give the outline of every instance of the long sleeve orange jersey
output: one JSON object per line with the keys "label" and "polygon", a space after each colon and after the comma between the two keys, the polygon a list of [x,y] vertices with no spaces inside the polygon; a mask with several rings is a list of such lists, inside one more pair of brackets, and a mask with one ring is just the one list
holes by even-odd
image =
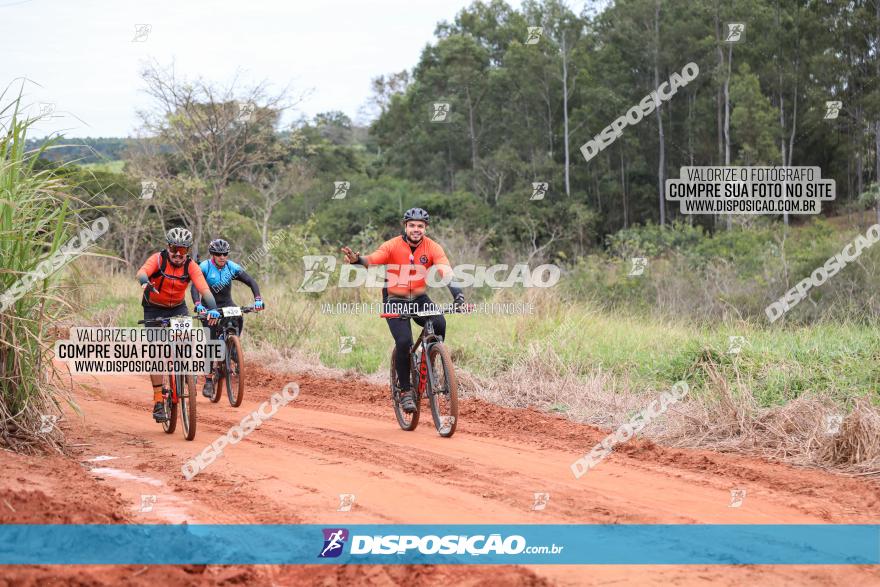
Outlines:
{"label": "long sleeve orange jersey", "polygon": [[[434,265],[448,267],[444,270],[437,267],[442,276],[447,272],[451,272],[450,263],[442,247],[434,241],[426,237],[422,238],[418,245],[413,249],[403,235],[384,242],[375,252],[365,256],[368,265],[390,265],[387,269],[388,291],[390,295],[402,297],[415,297],[424,293],[427,289],[425,275],[428,269]],[[422,266],[424,271],[414,271],[410,266]]]}
{"label": "long sleeve orange jersey", "polygon": [[[169,262],[165,266],[164,275],[161,270],[162,252],[150,256],[142,266],[138,273],[145,273],[151,284],[158,289],[158,293],[145,291],[146,300],[150,304],[170,308],[178,305],[184,301],[186,292],[191,282],[201,295],[210,294],[210,289],[201,270],[196,262],[188,258],[184,265],[176,267]],[[189,279],[187,279],[185,270],[187,263]]]}

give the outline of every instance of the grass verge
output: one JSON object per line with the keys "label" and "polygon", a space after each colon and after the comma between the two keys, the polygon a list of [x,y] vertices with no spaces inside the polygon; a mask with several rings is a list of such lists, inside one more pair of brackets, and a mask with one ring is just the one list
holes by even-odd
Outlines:
{"label": "grass verge", "polygon": [[[646,427],[643,433],[667,444],[744,452],[801,464],[828,467],[856,474],[880,474],[880,400],[876,360],[880,352],[880,341],[871,327],[862,323],[780,327],[739,321],[711,325],[660,320],[600,310],[588,303],[564,304],[552,291],[497,293],[495,302],[516,301],[531,304],[532,313],[523,315],[449,315],[448,340],[465,395],[512,407],[533,407],[563,414],[573,420],[610,429],[620,426],[678,380],[687,380],[691,389],[689,397]],[[314,300],[290,295],[290,284],[275,283],[263,286],[268,312],[247,318],[245,345],[262,349],[292,369],[365,376],[377,382],[385,382],[392,341],[385,322],[372,314],[335,314],[344,298],[336,292]],[[118,274],[81,289],[81,303],[90,309],[84,318],[92,323],[133,326],[139,318],[138,289],[132,277]],[[241,304],[250,301],[250,291],[236,283],[235,297]],[[375,301],[372,292],[351,292],[347,300]],[[355,337],[349,352],[341,338]]]}

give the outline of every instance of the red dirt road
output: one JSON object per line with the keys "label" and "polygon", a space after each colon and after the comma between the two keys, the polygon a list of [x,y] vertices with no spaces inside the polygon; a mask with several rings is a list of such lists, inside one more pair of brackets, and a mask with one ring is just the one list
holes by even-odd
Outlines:
{"label": "red dirt road", "polygon": [[[452,440],[437,437],[428,413],[417,431],[408,434],[396,426],[386,389],[352,379],[327,379],[250,370],[246,398],[239,410],[199,398],[198,435],[187,443],[179,432],[167,436],[149,416],[151,393],[145,376],[77,377],[75,397],[84,415],[68,414],[62,426],[77,448],[80,465],[60,457],[23,457],[0,451],[5,476],[0,481],[0,523],[181,523],[309,523],[333,525],[381,523],[874,523],[880,519],[880,484],[708,451],[666,449],[638,439],[623,445],[595,469],[577,481],[568,467],[604,436],[605,432],[532,410],[510,410],[475,400],[462,401],[459,429]],[[522,567],[452,566],[252,567],[0,567],[0,585],[74,584],[81,585],[204,585],[208,584],[323,585],[581,585],[627,584],[650,585],[879,585],[880,568],[832,566],[547,566]],[[291,380],[301,385],[299,397],[190,481],[183,479],[180,466]],[[339,493],[357,496],[350,512],[339,512]],[[533,511],[535,492],[551,494],[545,510]],[[747,490],[741,507],[730,507],[732,489]]]}

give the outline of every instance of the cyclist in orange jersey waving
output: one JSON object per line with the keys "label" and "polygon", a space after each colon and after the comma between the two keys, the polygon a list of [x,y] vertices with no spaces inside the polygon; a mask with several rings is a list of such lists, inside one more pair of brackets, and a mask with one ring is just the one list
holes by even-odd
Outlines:
{"label": "cyclist in orange jersey waving", "polygon": [[[442,246],[425,236],[430,214],[420,208],[411,208],[403,215],[403,234],[385,242],[372,254],[363,256],[347,247],[341,248],[347,262],[368,267],[372,265],[387,265],[387,285],[383,289],[383,303],[387,308],[392,304],[407,304],[408,311],[422,311],[431,309],[434,304],[428,296],[425,276],[428,269],[435,265],[443,278],[453,272]],[[387,318],[387,322],[396,346],[396,369],[401,395],[401,405],[406,412],[413,413],[416,408],[411,385],[409,352],[413,342],[411,326],[407,318]],[[437,335],[445,338],[446,322],[442,315],[414,319],[418,325],[424,326],[428,319],[432,321]],[[464,296],[461,289],[450,284],[449,289],[456,305],[464,304]]]}

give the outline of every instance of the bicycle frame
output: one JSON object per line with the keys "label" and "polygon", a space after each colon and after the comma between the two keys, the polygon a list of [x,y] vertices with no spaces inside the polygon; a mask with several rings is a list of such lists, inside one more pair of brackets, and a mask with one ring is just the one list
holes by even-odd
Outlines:
{"label": "bicycle frame", "polygon": [[172,404],[178,404],[177,383],[177,373],[169,373],[168,378],[170,382],[169,388],[171,392]]}
{"label": "bicycle frame", "polygon": [[[217,340],[221,340],[225,343],[229,335],[240,336],[238,326],[232,317],[221,317],[219,323],[220,329]],[[242,314],[250,313],[254,311],[253,306],[243,306],[241,308]],[[216,371],[217,369],[221,368],[221,364],[225,365],[225,361],[219,361],[217,365],[212,368],[212,371]],[[196,315],[203,323],[206,319],[200,315]]]}
{"label": "bicycle frame", "polygon": [[[169,368],[168,372],[163,374],[163,377],[167,377],[169,383],[168,388],[171,393],[172,404],[179,404],[177,384],[178,374],[173,372]],[[162,327],[166,327],[170,326],[170,317],[159,318],[148,320],[141,320],[137,323],[146,325],[147,327],[148,323],[158,324]],[[173,363],[170,358],[168,361],[169,367]],[[197,318],[198,314],[194,316],[190,318]]]}
{"label": "bicycle frame", "polygon": [[225,340],[229,335],[233,335],[237,336],[239,334],[237,325],[235,323],[231,318],[222,319],[220,332],[217,339],[221,339]]}
{"label": "bicycle frame", "polygon": [[[411,348],[410,352],[411,368],[419,374],[418,391],[419,397],[427,396],[427,385],[428,377],[433,375],[433,367],[428,360],[431,348],[435,343],[441,341],[441,337],[435,334],[433,330],[433,323],[428,319],[418,338]],[[423,349],[418,365],[414,358],[420,344]]]}
{"label": "bicycle frame", "polygon": [[[234,323],[231,319],[227,319],[222,321],[220,331],[218,334],[218,340],[224,341],[224,346],[229,335],[238,335],[238,330]],[[219,368],[219,364],[222,361],[218,361],[218,365],[214,369]]]}
{"label": "bicycle frame", "polygon": [[[435,426],[441,437],[449,438],[455,433],[455,421],[458,416],[457,382],[449,352],[444,343],[444,337],[434,332],[433,317],[445,314],[469,312],[470,306],[460,305],[448,310],[425,310],[416,312],[382,313],[378,317],[389,319],[417,319],[426,317],[421,332],[410,348],[406,349],[409,353],[410,381],[402,382],[396,366],[398,358],[396,346],[392,353],[390,368],[390,382],[394,411],[399,426],[406,431],[411,431],[418,427],[421,398],[427,399]],[[402,408],[400,385],[406,383],[415,387],[415,409],[407,411]],[[438,371],[443,373],[442,385],[437,377]]]}
{"label": "bicycle frame", "polygon": [[[173,433],[176,428],[178,416],[182,425],[184,438],[189,442],[195,438],[197,426],[197,406],[195,398],[195,376],[174,371],[174,359],[168,358],[166,371],[161,374],[162,392],[162,402],[165,419],[156,418],[162,425],[164,431],[169,434]],[[190,322],[184,327],[190,329],[192,324],[191,320],[198,316],[188,316],[184,315],[160,318],[146,319],[137,322],[148,327],[154,326],[167,327],[172,326],[172,321],[176,318],[186,318]],[[173,346],[177,344],[177,339],[165,343]],[[154,411],[154,416],[159,413]]]}

